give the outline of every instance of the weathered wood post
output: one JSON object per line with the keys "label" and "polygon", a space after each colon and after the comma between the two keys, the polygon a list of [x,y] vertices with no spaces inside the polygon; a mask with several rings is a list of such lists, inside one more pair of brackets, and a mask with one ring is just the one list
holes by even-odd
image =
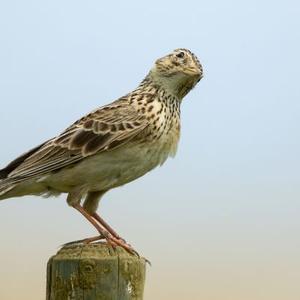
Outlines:
{"label": "weathered wood post", "polygon": [[86,245],[82,244],[68,245],[60,249],[57,254],[49,259],[47,267],[47,300],[142,300],[144,287],[146,263],[145,259],[130,254],[120,247],[114,249],[110,246],[104,243],[95,243]]}

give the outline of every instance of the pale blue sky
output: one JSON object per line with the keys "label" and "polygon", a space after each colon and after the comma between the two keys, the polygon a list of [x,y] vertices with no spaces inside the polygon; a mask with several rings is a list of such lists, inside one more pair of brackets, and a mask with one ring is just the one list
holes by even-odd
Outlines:
{"label": "pale blue sky", "polygon": [[[190,1],[74,1],[3,1],[0,5],[0,100],[1,108],[0,129],[1,148],[0,165],[3,166],[22,152],[57,134],[82,115],[127,93],[141,81],[157,58],[178,47],[189,48],[198,56],[204,67],[205,76],[196,89],[185,98],[182,108],[182,136],[177,156],[144,178],[107,194],[101,205],[103,216],[138,249],[153,262],[153,267],[148,272],[146,299],[176,300],[186,296],[190,299],[223,300],[284,299],[295,300],[300,298],[298,285],[300,261],[298,252],[300,245],[299,192],[300,164],[300,84],[300,6],[298,1]],[[65,204],[64,197],[53,199],[27,197],[0,202],[1,248],[1,276],[0,299],[17,299],[9,294],[10,288],[17,284],[25,299],[41,299],[44,292],[44,274],[46,260],[62,243],[94,234],[93,229],[74,211]],[[192,279],[187,277],[188,272],[194,274]]]}

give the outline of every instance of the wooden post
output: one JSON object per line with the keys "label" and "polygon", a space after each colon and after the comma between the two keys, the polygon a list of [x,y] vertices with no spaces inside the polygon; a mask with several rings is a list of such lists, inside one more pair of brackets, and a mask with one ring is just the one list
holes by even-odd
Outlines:
{"label": "wooden post", "polygon": [[145,259],[129,254],[122,248],[118,247],[114,249],[110,246],[104,243],[95,243],[86,245],[80,244],[67,245],[60,249],[57,254],[51,257],[48,262],[47,269],[47,300],[142,300],[144,286],[146,264]]}

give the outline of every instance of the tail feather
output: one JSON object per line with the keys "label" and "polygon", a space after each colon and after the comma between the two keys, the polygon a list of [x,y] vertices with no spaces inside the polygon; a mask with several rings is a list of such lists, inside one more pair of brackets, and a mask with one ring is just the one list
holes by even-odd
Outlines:
{"label": "tail feather", "polygon": [[16,184],[9,182],[5,182],[5,180],[1,181],[3,182],[0,181],[0,200],[7,198],[6,195],[6,194],[14,188]]}

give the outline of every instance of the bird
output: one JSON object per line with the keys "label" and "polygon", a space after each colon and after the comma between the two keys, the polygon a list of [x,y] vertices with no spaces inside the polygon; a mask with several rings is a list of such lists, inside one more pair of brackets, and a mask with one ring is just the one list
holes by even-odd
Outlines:
{"label": "bird", "polygon": [[175,156],[180,135],[180,107],[183,99],[197,84],[203,78],[203,68],[197,56],[189,50],[184,48],[178,48],[161,58],[157,59],[147,75],[135,89],[111,103],[103,106],[89,113],[74,123],[57,136],[37,146],[16,158],[0,171],[0,200],[28,195],[42,196],[46,197],[67,194],[66,200],[69,205],[81,213],[98,231],[97,236],[87,238],[81,241],[88,243],[103,239],[113,247],[119,246],[131,253],[137,253],[131,245],[118,235],[116,231],[96,212],[101,198],[108,191],[126,184],[144,175],[156,167],[162,165],[169,156]]}

